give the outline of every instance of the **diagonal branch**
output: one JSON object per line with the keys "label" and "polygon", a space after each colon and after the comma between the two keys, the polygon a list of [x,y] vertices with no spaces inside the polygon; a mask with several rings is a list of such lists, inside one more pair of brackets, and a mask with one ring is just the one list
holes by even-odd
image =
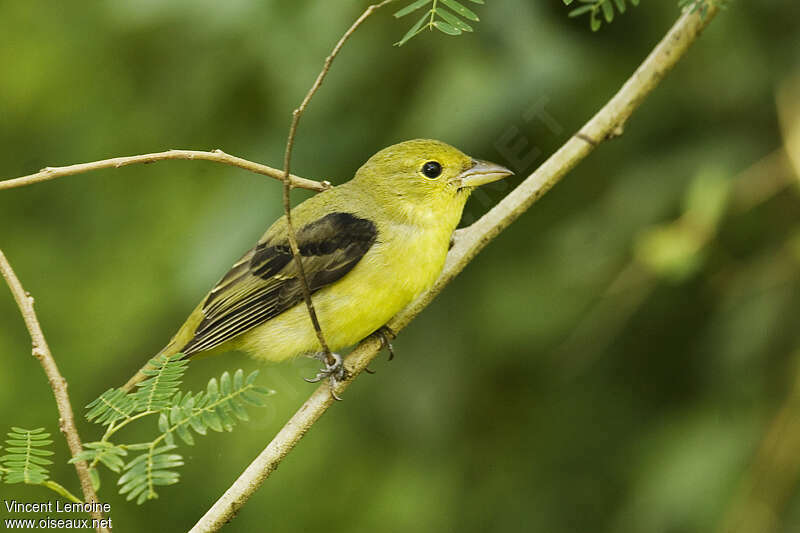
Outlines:
{"label": "diagonal branch", "polygon": [[[61,177],[73,175],[101,169],[114,168],[136,164],[143,164],[166,160],[201,160],[210,161],[237,167],[280,180],[284,180],[284,172],[274,168],[231,155],[217,149],[210,151],[182,150],[170,150],[161,152],[113,158],[92,162],[59,167],[48,167],[35,174],[0,181],[0,190],[24,186]],[[296,176],[290,175],[292,186],[317,191],[324,191],[332,186],[328,181],[319,182]]]}
{"label": "diagonal branch", "polygon": [[[622,133],[622,125],[686,52],[717,12],[720,0],[708,0],[708,9],[704,17],[698,12],[685,11],[669,31],[631,77],[608,103],[576,134],[512,192],[473,225],[456,232],[455,244],[450,251],[443,271],[434,286],[392,319],[387,325],[395,332],[402,329],[431,302],[440,291],[493,239],[514,221],[602,142]],[[217,531],[233,517],[316,421],[334,401],[326,386],[320,386],[233,484],[193,527],[190,533]],[[380,351],[383,342],[375,336],[371,336],[360,343],[344,362],[350,377],[336,388],[335,393],[343,391]]]}
{"label": "diagonal branch", "polygon": [[[41,364],[47,376],[54,395],[59,413],[59,428],[64,435],[72,456],[75,456],[82,451],[82,444],[75,424],[73,412],[67,391],[67,383],[61,374],[51,353],[35,313],[33,297],[24,289],[1,249],[0,251],[0,273],[5,279],[19,308],[32,341],[32,354]],[[99,501],[91,482],[86,461],[77,461],[75,466],[82,490],[85,502],[89,503]],[[90,513],[93,519],[102,520],[103,516],[98,510]],[[110,531],[105,527],[97,526],[98,533]]]}
{"label": "diagonal branch", "polygon": [[[334,47],[331,53],[325,60],[322,69],[298,108],[294,110],[286,144],[283,175],[284,184],[283,191],[283,204],[287,227],[287,235],[292,253],[299,275],[305,303],[319,343],[329,365],[333,365],[335,362],[323,333],[314,307],[303,264],[301,258],[291,217],[291,210],[290,193],[293,185],[290,176],[291,157],[295,138],[300,119],[311,100],[322,84],[334,60],[345,43],[366,19],[376,10],[394,1],[395,0],[385,0],[377,4],[370,5],[343,35]],[[335,398],[339,398],[333,393]]]}

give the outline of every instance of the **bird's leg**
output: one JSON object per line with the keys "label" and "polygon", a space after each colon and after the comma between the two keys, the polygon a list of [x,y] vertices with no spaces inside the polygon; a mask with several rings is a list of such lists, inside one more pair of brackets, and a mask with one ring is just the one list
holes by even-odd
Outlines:
{"label": "bird's leg", "polygon": [[[348,377],[348,372],[344,367],[342,357],[338,354],[330,352],[330,357],[324,352],[319,352],[309,355],[324,364],[324,368],[320,370],[314,378],[303,378],[310,383],[315,383],[327,378],[330,380],[331,388],[331,393],[334,399],[341,400],[334,391],[337,385]],[[388,326],[383,326],[374,333],[380,338],[382,344],[382,348],[387,348],[389,352],[389,360],[394,359],[394,353],[391,339],[397,336]],[[372,373],[374,372],[366,368],[367,373]]]}
{"label": "bird's leg", "polygon": [[396,334],[389,327],[384,325],[376,331],[376,333],[382,341],[382,348],[388,348],[389,356],[388,360],[390,361],[394,358],[394,354],[393,347],[391,343],[391,339],[396,337]]}
{"label": "bird's leg", "polygon": [[310,356],[319,360],[325,365],[314,378],[303,378],[310,383],[315,383],[327,378],[330,380],[331,390],[331,394],[335,400],[342,400],[336,395],[335,390],[336,386],[347,378],[347,371],[344,367],[342,357],[338,354],[334,353],[330,353],[330,359],[325,352],[320,352]]}

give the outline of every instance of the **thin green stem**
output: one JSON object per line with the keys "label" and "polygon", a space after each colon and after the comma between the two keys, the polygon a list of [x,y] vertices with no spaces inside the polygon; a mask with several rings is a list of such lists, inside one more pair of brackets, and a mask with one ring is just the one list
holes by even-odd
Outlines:
{"label": "thin green stem", "polygon": [[52,480],[48,480],[40,484],[57,493],[63,497],[73,502],[79,504],[84,503],[82,500],[70,492],[70,491],[60,484]]}
{"label": "thin green stem", "polygon": [[24,482],[27,484],[32,484],[29,478],[30,464],[30,458],[32,454],[32,449],[30,432],[27,435],[26,441],[25,464],[23,468],[24,476]]}
{"label": "thin green stem", "polygon": [[433,30],[435,21],[434,19],[435,17],[438,0],[433,0],[433,2],[430,11],[430,17],[428,25],[429,30]]}
{"label": "thin green stem", "polygon": [[117,421],[112,422],[108,427],[105,433],[101,439],[101,441],[105,441],[111,436],[119,430],[131,422],[149,415],[158,413],[160,411],[147,410],[132,416],[128,416],[117,425],[115,425]]}

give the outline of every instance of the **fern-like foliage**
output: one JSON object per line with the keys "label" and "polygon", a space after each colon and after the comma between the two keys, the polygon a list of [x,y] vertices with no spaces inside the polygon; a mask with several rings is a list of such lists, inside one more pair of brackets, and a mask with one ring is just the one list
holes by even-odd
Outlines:
{"label": "fern-like foliage", "polygon": [[148,369],[142,371],[149,378],[138,384],[138,389],[133,395],[135,411],[157,411],[171,406],[170,400],[178,390],[182,377],[185,372],[188,361],[184,359],[182,354],[176,354],[172,356],[158,355],[151,362]]}
{"label": "fern-like foliage", "polygon": [[[568,15],[570,17],[576,17],[588,14],[592,31],[596,31],[600,29],[603,20],[609,24],[613,21],[616,13],[623,14],[627,8],[627,0],[578,0],[581,5],[571,10]],[[633,6],[638,6],[640,0],[629,0]],[[563,0],[566,6],[573,4],[574,0]]]}
{"label": "fern-like foliage", "polygon": [[125,466],[125,472],[118,481],[118,485],[121,485],[120,494],[127,495],[126,499],[130,501],[135,498],[137,504],[141,504],[147,500],[159,497],[154,487],[176,484],[179,480],[179,474],[171,469],[185,464],[181,455],[168,453],[178,446],[172,445],[165,445],[160,447],[150,447],[147,452],[138,456]]}
{"label": "fern-like foliage", "polygon": [[75,456],[68,462],[73,463],[80,461],[86,461],[92,464],[100,463],[116,473],[120,473],[125,464],[123,457],[128,455],[127,449],[113,444],[106,441],[98,441],[96,442],[90,442],[83,445],[85,449]]}
{"label": "fern-like foliage", "polygon": [[[581,5],[571,10],[568,14],[569,17],[576,17],[589,14],[590,26],[593,32],[601,28],[603,21],[610,24],[614,19],[615,15],[625,13],[628,1],[634,6],[639,6],[639,0],[578,0]],[[702,17],[706,16],[711,0],[678,0],[678,5],[682,10],[699,11]],[[715,0],[721,9],[726,8],[730,0]],[[576,0],[563,0],[564,4],[568,6],[573,4]]]}
{"label": "fern-like foliage", "polygon": [[109,389],[87,406],[88,411],[86,416],[89,421],[105,425],[111,424],[120,419],[128,418],[135,408],[135,403],[131,395],[120,389]]}
{"label": "fern-like foliage", "polygon": [[[394,13],[394,17],[402,18],[425,7],[430,6],[420,17],[417,21],[395,45],[401,46],[426,29],[433,30],[434,28],[445,34],[453,36],[459,35],[464,32],[473,32],[472,26],[463,19],[478,22],[479,18],[473,11],[457,0],[417,0]],[[468,0],[476,4],[484,4],[484,0]]]}
{"label": "fern-like foliage", "polygon": [[129,393],[121,389],[109,389],[87,406],[88,411],[86,415],[87,419],[94,422],[112,427],[120,421],[128,420],[136,413],[151,413],[159,411],[170,406],[170,400],[178,390],[180,382],[188,362],[182,359],[183,354],[176,354],[171,356],[159,355],[152,359],[144,373],[148,378],[141,382],[135,392]]}
{"label": "fern-like foliage", "polygon": [[206,391],[195,394],[187,393],[181,398],[180,392],[174,399],[172,407],[167,411],[162,411],[159,420],[159,430],[163,433],[168,444],[174,444],[174,433],[189,446],[195,444],[190,429],[200,435],[206,435],[208,428],[217,431],[232,431],[237,420],[248,421],[249,417],[245,408],[247,404],[262,406],[264,390],[255,387],[256,372],[252,373],[245,379],[242,370],[238,369],[232,379],[228,372],[223,373],[218,384],[216,379],[212,378],[209,382]]}
{"label": "fern-like foliage", "polygon": [[0,480],[8,484],[21,483],[43,486],[55,492],[64,498],[78,504],[82,501],[60,484],[50,479],[47,467],[53,462],[46,458],[55,454],[48,448],[53,442],[43,428],[39,428],[30,430],[16,427],[12,427],[6,438],[6,454],[0,457]]}
{"label": "fern-like foliage", "polygon": [[5,473],[5,483],[10,484],[14,483],[41,484],[47,481],[50,476],[46,466],[53,463],[47,458],[55,453],[46,448],[54,442],[49,439],[50,435],[42,428],[30,430],[13,427],[7,435],[6,444],[6,455],[0,456],[0,463]]}
{"label": "fern-like foliage", "polygon": [[[157,487],[177,483],[181,477],[174,469],[184,464],[183,456],[173,452],[178,446],[178,439],[189,446],[194,444],[194,435],[206,435],[209,429],[219,432],[232,430],[238,420],[248,421],[247,405],[263,406],[266,396],[272,392],[256,385],[257,370],[246,377],[241,369],[232,374],[224,372],[219,380],[212,377],[205,390],[197,393],[181,392],[179,386],[186,368],[181,354],[170,356],[158,356],[150,361],[146,374],[148,379],[139,384],[137,391],[130,393],[112,388],[87,406],[87,418],[108,428],[100,441],[86,443],[83,450],[70,461],[88,461],[93,480],[99,485],[97,465],[102,464],[112,471],[121,475],[117,483],[120,487],[120,493],[139,504],[158,497]],[[152,415],[157,421],[158,435],[148,442],[131,444],[116,444],[110,440],[115,433],[133,421]],[[126,463],[129,452],[134,456]]]}

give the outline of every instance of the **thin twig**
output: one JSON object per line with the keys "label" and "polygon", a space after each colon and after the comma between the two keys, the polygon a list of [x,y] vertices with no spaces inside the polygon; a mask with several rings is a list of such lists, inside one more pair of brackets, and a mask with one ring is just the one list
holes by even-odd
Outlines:
{"label": "thin twig", "polygon": [[[594,145],[574,136],[531,175],[485,215],[471,226],[455,233],[455,243],[448,254],[444,269],[434,286],[394,317],[387,325],[394,332],[398,332],[426,307],[432,300],[485,246],[524,212],[601,142],[621,133],[621,126],[684,54],[717,12],[719,3],[711,0],[705,18],[698,13],[684,13],[621,89],[581,130],[583,135],[593,140]],[[327,386],[320,386],[232,485],[192,528],[193,533],[217,531],[232,518],[315,422],[333,402]],[[334,393],[341,393],[353,380],[377,355],[383,344],[378,336],[372,336],[360,343],[346,359],[345,365],[350,377],[339,384]]]}
{"label": "thin twig", "polygon": [[[82,451],[82,444],[75,424],[73,412],[67,390],[67,382],[61,374],[51,353],[36,315],[34,308],[34,299],[23,287],[3,252],[0,249],[0,273],[5,279],[17,304],[31,338],[32,342],[32,355],[39,361],[45,372],[54,395],[60,417],[59,422],[59,427],[67,442],[70,452],[73,457]],[[86,461],[74,462],[85,501],[89,503],[99,501],[92,485]],[[89,514],[93,519],[102,520],[103,516],[100,512],[94,511]],[[99,526],[95,529],[99,532],[108,532],[107,528]]]}
{"label": "thin twig", "polygon": [[[284,180],[284,172],[280,170],[231,155],[219,150],[207,151],[185,150],[170,150],[166,151],[132,156],[119,157],[92,162],[59,167],[47,167],[37,173],[17,178],[0,181],[0,190],[24,186],[61,177],[83,173],[95,170],[110,168],[117,168],[134,164],[143,164],[166,160],[201,160],[210,161],[237,167],[280,180]],[[320,182],[292,175],[291,180],[292,186],[317,191],[323,191],[330,188],[331,184],[326,181]]]}
{"label": "thin twig", "polygon": [[293,111],[292,120],[287,138],[284,160],[284,168],[282,177],[284,181],[283,194],[283,204],[287,228],[287,235],[292,253],[298,272],[304,299],[313,326],[320,345],[328,364],[333,365],[335,360],[326,341],[315,310],[296,238],[296,236],[291,217],[291,206],[290,195],[293,184],[290,178],[291,157],[295,138],[300,118],[324,80],[334,60],[345,43],[364,21],[376,10],[394,1],[395,0],[385,0],[377,4],[370,5],[342,36],[324,62],[322,69],[298,108]]}

